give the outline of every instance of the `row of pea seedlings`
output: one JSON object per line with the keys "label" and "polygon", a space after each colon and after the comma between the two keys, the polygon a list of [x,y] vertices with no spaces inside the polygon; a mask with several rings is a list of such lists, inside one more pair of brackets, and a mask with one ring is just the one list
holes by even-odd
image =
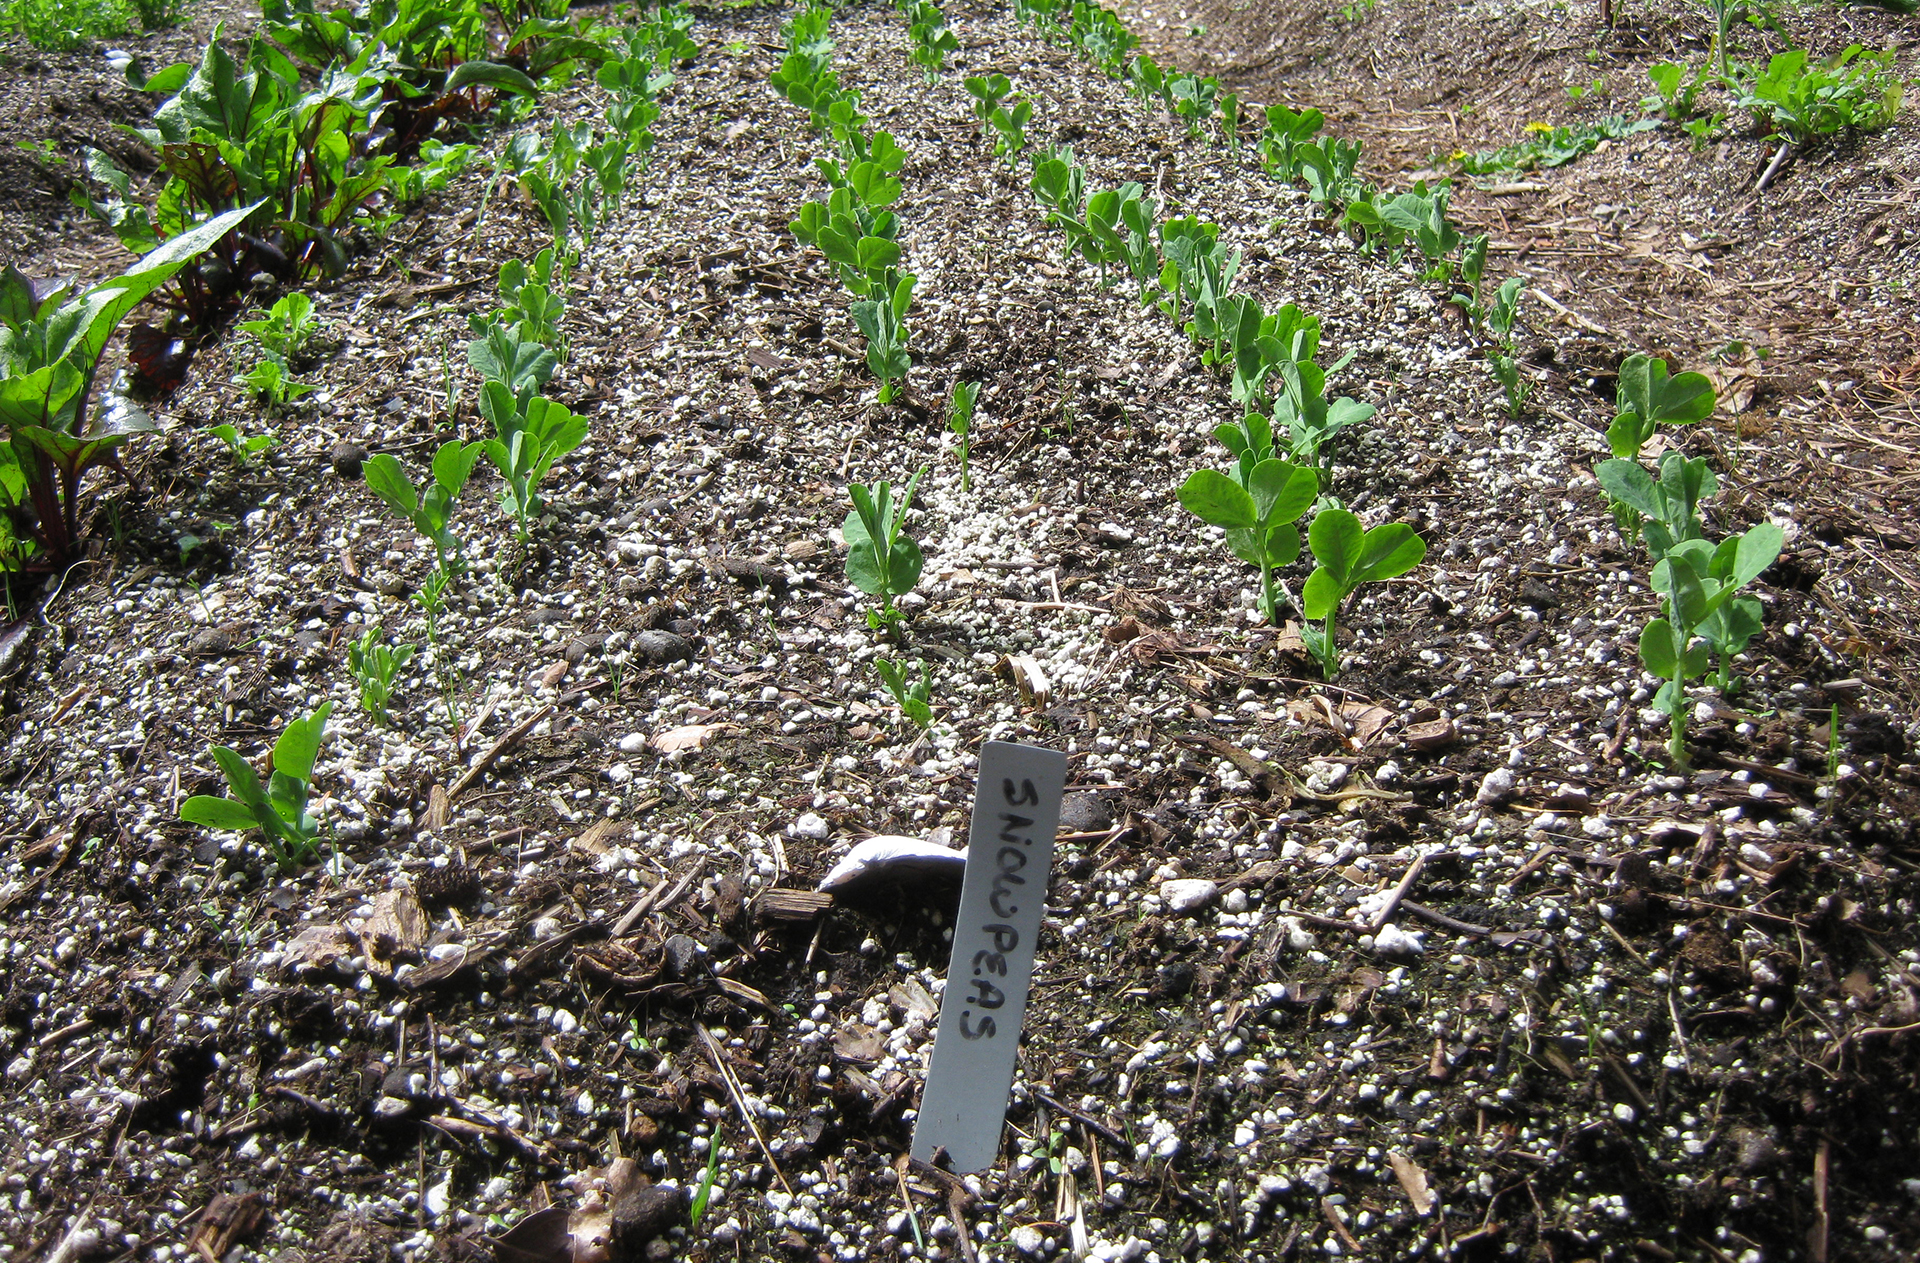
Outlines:
{"label": "row of pea seedlings", "polygon": [[1424,557],[1425,543],[1404,523],[1367,529],[1331,496],[1326,450],[1335,434],[1374,415],[1372,406],[1350,398],[1327,398],[1325,379],[1351,361],[1351,352],[1327,370],[1317,365],[1320,321],[1290,303],[1271,314],[1251,295],[1232,292],[1242,256],[1220,241],[1217,226],[1186,215],[1157,221],[1153,202],[1136,181],[1088,195],[1085,170],[1064,147],[1037,158],[1030,186],[1051,224],[1065,231],[1070,251],[1098,267],[1104,284],[1123,274],[1134,278],[1142,307],[1153,306],[1182,326],[1207,365],[1228,374],[1232,398],[1244,408],[1240,421],[1219,426],[1214,434],[1235,458],[1230,471],[1197,470],[1179,490],[1182,505],[1225,532],[1234,555],[1261,569],[1260,612],[1276,626],[1289,603],[1275,573],[1298,558],[1302,542],[1297,520],[1318,505],[1306,540],[1318,565],[1307,580],[1299,608],[1322,626],[1302,628],[1302,640],[1330,678],[1339,668],[1336,634],[1339,607],[1361,583],[1403,575]]}
{"label": "row of pea seedlings", "polygon": [[891,209],[903,191],[897,175],[906,157],[886,130],[867,131],[868,118],[859,112],[859,93],[840,87],[832,63],[833,42],[827,31],[833,10],[821,4],[795,17],[789,27],[789,53],[772,77],[772,85],[793,103],[808,110],[812,128],[833,143],[835,156],[816,159],[816,166],[831,189],[825,201],[808,201],[788,227],[797,239],[822,251],[851,295],[850,318],[866,340],[866,362],[879,383],[878,402],[892,401],[910,370],[908,314],[917,277],[903,271],[897,218]]}
{"label": "row of pea seedlings", "polygon": [[[688,12],[667,6],[649,21],[624,30],[625,55],[604,61],[595,78],[612,98],[605,111],[606,128],[597,135],[591,124],[556,125],[544,144],[538,133],[526,133],[507,144],[500,167],[521,183],[547,222],[555,241],[528,261],[508,260],[498,275],[499,309],[469,316],[468,364],[482,376],[477,410],[493,429],[493,438],[468,442],[451,437],[436,449],[427,483],[416,485],[398,459],[385,453],[368,459],[362,475],[377,497],[433,545],[437,565],[411,599],[422,611],[450,722],[457,722],[457,694],[449,656],[439,642],[438,621],[457,578],[468,568],[452,526],[456,502],[483,456],[502,476],[500,502],[524,555],[544,505],[538,488],[556,461],[585,442],[588,420],[542,394],[569,352],[564,323],[568,275],[592,244],[594,233],[619,210],[632,161],[643,171],[651,160],[660,95],[674,80],[668,67],[697,54]],[[365,708],[384,724],[395,677],[416,652],[410,644],[387,649],[376,626],[353,648],[349,658]],[[457,389],[449,368],[449,416],[456,412]]]}

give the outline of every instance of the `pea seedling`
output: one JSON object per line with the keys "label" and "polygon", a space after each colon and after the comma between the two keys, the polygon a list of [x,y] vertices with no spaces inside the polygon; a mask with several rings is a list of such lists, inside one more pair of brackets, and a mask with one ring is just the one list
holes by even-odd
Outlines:
{"label": "pea seedling", "polygon": [[210,752],[229,783],[231,797],[194,795],[180,805],[180,819],[214,829],[236,831],[259,829],[269,851],[283,873],[293,872],[316,857],[319,822],[308,810],[311,773],[333,704],[328,700],[307,718],[291,721],[273,747],[271,777],[264,788],[252,764],[228,746],[214,746]]}
{"label": "pea seedling", "polygon": [[847,578],[863,593],[881,598],[881,610],[868,612],[869,627],[897,636],[904,619],[894,602],[917,586],[925,560],[916,542],[901,530],[920,480],[927,471],[925,465],[913,475],[897,502],[893,499],[891,484],[883,480],[869,486],[856,483],[847,488],[855,509],[843,520],[842,532],[849,549],[846,565]]}
{"label": "pea seedling", "polygon": [[455,503],[482,451],[482,444],[450,439],[439,447],[432,464],[433,480],[423,491],[415,486],[396,457],[382,452],[365,461],[363,476],[369,487],[397,514],[408,522],[435,547],[438,572],[447,579],[463,567],[458,556],[460,543],[449,527]]}
{"label": "pea seedling", "polygon": [[1356,515],[1342,508],[1324,508],[1318,513],[1309,527],[1308,542],[1317,565],[1303,588],[1302,601],[1305,618],[1324,620],[1322,629],[1303,628],[1301,638],[1321,664],[1327,679],[1333,679],[1339,667],[1335,622],[1342,602],[1362,583],[1385,580],[1407,573],[1424,559],[1426,543],[1405,523],[1384,524],[1365,531]]}
{"label": "pea seedling", "polygon": [[961,475],[961,488],[963,492],[970,492],[970,476],[969,463],[972,422],[980,383],[955,382],[949,404],[948,429],[956,435]]}
{"label": "pea seedling", "polygon": [[369,627],[362,637],[348,646],[349,667],[358,685],[362,707],[383,727],[388,721],[388,704],[398,672],[406,666],[417,650],[411,645],[388,646],[381,642],[382,630],[377,624]]}
{"label": "pea seedling", "polygon": [[1260,612],[1271,623],[1278,625],[1281,593],[1273,575],[1276,567],[1291,563],[1300,554],[1301,538],[1295,522],[1313,503],[1319,492],[1318,473],[1269,456],[1251,465],[1243,483],[1211,469],[1196,470],[1177,491],[1181,506],[1210,524],[1224,528],[1229,549],[1242,560],[1259,567],[1261,575]]}
{"label": "pea seedling", "polygon": [[919,663],[919,681],[912,680],[904,661],[896,661],[882,657],[875,657],[875,668],[883,684],[899,706],[904,717],[923,729],[930,726],[933,719],[930,672],[924,661]]}
{"label": "pea seedling", "polygon": [[1721,657],[1719,675],[1722,688],[1730,684],[1728,660],[1760,631],[1761,611],[1758,601],[1736,595],[1775,562],[1785,542],[1781,529],[1764,522],[1715,546],[1700,538],[1681,542],[1654,566],[1650,585],[1665,598],[1665,616],[1651,620],[1641,635],[1639,649],[1647,670],[1665,679],[1652,705],[1670,717],[1669,755],[1679,767],[1687,763],[1685,731],[1689,708],[1684,682],[1707,672],[1716,653]]}

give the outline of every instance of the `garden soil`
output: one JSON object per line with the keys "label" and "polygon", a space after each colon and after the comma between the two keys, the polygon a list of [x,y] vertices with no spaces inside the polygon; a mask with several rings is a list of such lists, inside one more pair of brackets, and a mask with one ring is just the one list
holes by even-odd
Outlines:
{"label": "garden soil", "polygon": [[[769,89],[787,9],[701,9],[645,174],[569,279],[566,363],[548,393],[592,421],[524,544],[478,474],[455,520],[470,567],[431,630],[414,602],[433,557],[358,478],[368,452],[392,452],[419,478],[442,440],[481,437],[466,318],[492,309],[499,264],[540,250],[546,229],[485,159],[312,291],[325,333],[299,371],[317,389],[276,414],[231,381],[255,355],[236,332],[207,340],[120,482],[89,484],[90,558],[19,605],[0,639],[0,1039],[9,1126],[0,1141],[0,1255],[10,1259],[1159,1259],[1900,1260],[1920,1252],[1920,972],[1915,555],[1916,122],[1783,155],[1736,113],[1700,148],[1676,126],[1635,134],[1561,167],[1457,180],[1456,217],[1491,234],[1490,276],[1527,278],[1520,340],[1534,395],[1513,417],[1447,287],[1360,247],[1243,148],[1201,137],[997,9],[954,4],[954,71],[925,82],[891,8],[837,13],[835,67],[905,150],[900,237],[917,285],[907,391],[879,405],[837,277],[786,225],[823,188],[805,116]],[[1367,522],[1408,521],[1427,542],[1422,566],[1353,598],[1334,681],[1252,609],[1257,578],[1174,499],[1190,471],[1227,464],[1211,430],[1240,411],[1174,323],[1075,258],[973,118],[960,74],[995,70],[1034,98],[1033,143],[1070,144],[1097,187],[1137,180],[1160,206],[1218,223],[1251,294],[1318,314],[1334,387],[1378,409],[1332,447],[1331,490]],[[1637,113],[1649,63],[1705,57],[1705,18],[1672,5],[1449,5],[1380,0],[1341,11],[1281,5],[1125,15],[1157,58],[1216,74],[1251,100],[1314,104],[1392,188],[1550,124]],[[1069,789],[1000,1164],[970,1176],[905,1161],[945,972],[956,887],[881,873],[823,897],[816,883],[863,838],[964,839],[977,748],[997,738],[1068,751]],[[1673,766],[1635,646],[1656,603],[1594,480],[1622,357],[1640,349],[1714,376],[1721,410],[1662,441],[1714,465],[1713,533],[1777,522],[1789,546],[1757,586],[1766,614],[1733,696],[1693,692],[1691,767]],[[152,107],[101,60],[7,48],[0,224],[10,259],[37,275],[111,276],[128,258],[67,206],[64,166],[11,142],[128,149],[116,127]],[[252,840],[181,824],[184,798],[223,790],[210,747],[261,757],[287,722],[335,703],[314,789],[327,825],[321,863],[283,874]],[[907,528],[927,554],[898,644],[877,635],[843,573],[848,481],[905,480],[925,465]],[[1808,7],[1738,37],[1744,59],[1785,44],[1894,46],[1911,77],[1915,18]],[[346,653],[372,625],[419,648],[383,722],[361,707]],[[935,724],[918,730],[877,682],[876,656],[926,666]],[[965,489],[944,405],[956,381],[981,383]],[[597,113],[584,80],[550,94],[517,128]],[[247,464],[204,430],[219,421],[278,442]],[[212,27],[127,43],[159,66]]]}

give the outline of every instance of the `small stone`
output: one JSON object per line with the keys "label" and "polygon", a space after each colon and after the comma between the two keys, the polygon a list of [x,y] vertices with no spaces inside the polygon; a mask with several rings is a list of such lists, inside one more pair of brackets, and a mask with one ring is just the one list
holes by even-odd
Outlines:
{"label": "small stone", "polygon": [[200,656],[220,656],[229,653],[234,643],[234,633],[226,627],[215,627],[202,630],[193,635],[188,642],[188,652]]}
{"label": "small stone", "polygon": [[1015,1228],[1011,1235],[1012,1244],[1019,1253],[1025,1256],[1038,1258],[1043,1254],[1045,1239],[1041,1232],[1030,1225],[1020,1225]]}
{"label": "small stone", "polygon": [[1236,887],[1225,895],[1223,899],[1223,907],[1227,912],[1237,914],[1247,912],[1249,905],[1248,896],[1244,890]]}
{"label": "small stone", "polygon": [[565,1009],[556,1009],[553,1013],[551,1020],[554,1029],[561,1034],[569,1034],[578,1029],[579,1023],[577,1018],[569,1011]]}
{"label": "small stone", "polygon": [[1059,821],[1061,831],[1076,833],[1088,833],[1104,831],[1112,827],[1111,813],[1099,793],[1077,792],[1065,796],[1062,803]]}
{"label": "small stone", "polygon": [[373,1112],[377,1118],[389,1121],[401,1118],[410,1113],[413,1108],[411,1102],[403,1098],[390,1095],[383,1095],[374,1103]]}
{"label": "small stone", "polygon": [[661,666],[673,661],[683,660],[690,661],[694,658],[694,648],[691,642],[676,633],[658,630],[646,630],[636,634],[632,640],[633,654],[653,666]]}
{"label": "small stone", "polygon": [[1216,883],[1206,879],[1186,878],[1166,881],[1159,888],[1160,898],[1171,911],[1182,913],[1194,912],[1211,904],[1218,895],[1219,888]]}
{"label": "small stone", "polygon": [[630,733],[620,738],[617,745],[620,752],[628,754],[636,754],[644,752],[647,748],[649,737],[643,733]]}
{"label": "small stone", "polygon": [[351,440],[342,440],[334,445],[330,452],[330,460],[333,470],[340,478],[350,481],[359,481],[362,477],[364,464],[369,455],[365,447]]}
{"label": "small stone", "polygon": [[819,815],[809,812],[800,816],[791,827],[790,831],[794,836],[820,841],[826,840],[830,834],[829,824]]}
{"label": "small stone", "polygon": [[645,1185],[626,1192],[614,1200],[611,1209],[611,1236],[615,1251],[614,1257],[631,1259],[644,1248],[646,1243],[665,1237],[667,1233],[685,1222],[688,1198],[684,1189],[659,1185]]}
{"label": "small stone", "polygon": [[703,962],[698,944],[689,936],[682,934],[674,934],[667,939],[663,948],[663,961],[665,972],[670,979],[679,980],[702,973]]}
{"label": "small stone", "polygon": [[623,785],[632,781],[634,774],[630,766],[624,763],[617,763],[610,766],[605,773],[607,780],[616,785]]}

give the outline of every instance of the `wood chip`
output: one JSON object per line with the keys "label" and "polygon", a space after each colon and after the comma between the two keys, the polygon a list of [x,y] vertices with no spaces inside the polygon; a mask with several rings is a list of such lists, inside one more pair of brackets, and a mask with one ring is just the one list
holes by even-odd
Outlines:
{"label": "wood chip", "polygon": [[1429,1186],[1426,1172],[1408,1156],[1396,1151],[1390,1151],[1386,1157],[1400,1185],[1419,1215],[1425,1216],[1431,1213],[1435,1200]]}

